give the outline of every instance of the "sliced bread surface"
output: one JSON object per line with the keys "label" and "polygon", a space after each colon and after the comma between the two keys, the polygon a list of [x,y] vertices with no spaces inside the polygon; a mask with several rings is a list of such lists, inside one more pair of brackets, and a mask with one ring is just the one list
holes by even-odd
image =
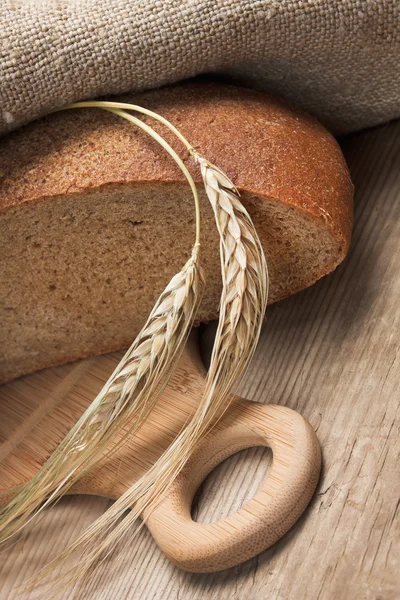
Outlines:
{"label": "sliced bread surface", "polygon": [[[188,258],[194,239],[194,210],[190,190],[179,169],[156,142],[122,119],[98,109],[82,109],[50,115],[0,140],[0,340],[3,349],[0,360],[0,382],[46,367],[129,346],[163,288]],[[310,285],[339,265],[347,251],[351,235],[353,189],[348,170],[337,142],[318,122],[263,94],[220,84],[188,83],[123,98],[159,112],[178,127],[199,152],[223,169],[236,184],[261,238],[270,271],[270,302],[275,302]],[[197,320],[203,322],[216,318],[221,288],[218,241],[211,208],[201,186],[200,172],[180,142],[156,122],[146,119],[182,156],[199,186],[202,209],[202,260],[208,284]]]}

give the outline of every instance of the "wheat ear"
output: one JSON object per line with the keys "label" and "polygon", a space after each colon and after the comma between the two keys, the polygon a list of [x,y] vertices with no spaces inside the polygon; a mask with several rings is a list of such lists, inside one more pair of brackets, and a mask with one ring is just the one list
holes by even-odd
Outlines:
{"label": "wheat ear", "polygon": [[[0,541],[4,542],[19,531],[32,518],[69,489],[73,483],[101,460],[102,452],[114,437],[116,432],[122,430],[130,421],[132,434],[139,429],[154,405],[183,349],[200,301],[203,280],[199,263],[200,241],[200,222],[199,201],[195,184],[185,166],[172,148],[151,128],[137,119],[118,110],[111,111],[132,121],[151,135],[167,150],[181,168],[189,182],[193,192],[196,209],[196,239],[191,257],[182,270],[174,276],[158,300],[142,330],[99,394],[65,438],[39,471],[26,485],[19,486],[13,498],[0,510]],[[112,446],[114,452],[122,440]]]}
{"label": "wheat ear", "polygon": [[[78,565],[69,570],[61,579],[67,579],[66,586],[91,573],[94,566],[101,564],[122,540],[126,541],[127,531],[132,537],[132,526],[144,512],[157,503],[186,462],[194,447],[216,422],[230,404],[232,388],[238,382],[253,354],[257,343],[266,308],[268,291],[268,272],[263,250],[251,219],[239,199],[239,195],[234,185],[223,172],[192,150],[193,154],[200,165],[206,191],[213,208],[220,237],[220,247],[223,287],[218,328],[212,355],[211,364],[202,398],[192,419],[155,464],[66,550],[35,577],[32,584],[45,577],[76,550],[85,552]],[[130,511],[123,517],[126,510]]]}

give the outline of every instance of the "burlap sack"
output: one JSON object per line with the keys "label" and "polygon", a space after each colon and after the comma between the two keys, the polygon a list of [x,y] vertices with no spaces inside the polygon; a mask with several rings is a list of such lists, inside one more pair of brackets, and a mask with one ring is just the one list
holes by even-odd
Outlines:
{"label": "burlap sack", "polygon": [[218,73],[233,81],[264,90],[270,90],[313,113],[336,134],[377,124],[400,115],[400,0],[173,0],[164,2],[159,0],[0,0],[0,134],[55,108],[75,100],[159,86],[202,73]]}

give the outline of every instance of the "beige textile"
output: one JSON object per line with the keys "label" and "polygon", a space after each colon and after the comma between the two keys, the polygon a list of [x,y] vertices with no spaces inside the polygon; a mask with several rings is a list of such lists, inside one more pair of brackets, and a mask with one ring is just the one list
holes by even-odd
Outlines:
{"label": "beige textile", "polygon": [[0,0],[0,134],[55,108],[75,100],[156,87],[200,74],[217,74],[233,82],[277,93],[314,114],[336,134],[367,127],[400,116],[400,0],[192,0]]}

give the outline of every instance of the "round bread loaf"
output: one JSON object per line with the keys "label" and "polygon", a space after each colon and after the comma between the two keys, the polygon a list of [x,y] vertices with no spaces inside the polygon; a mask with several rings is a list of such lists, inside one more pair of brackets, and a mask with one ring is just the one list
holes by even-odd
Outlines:
{"label": "round bread loaf", "polygon": [[[49,115],[0,140],[0,338],[3,351],[0,364],[1,382],[40,369],[92,355],[127,347],[140,329],[160,292],[189,256],[194,239],[194,210],[190,190],[177,166],[156,142],[122,119],[99,109],[82,109]],[[270,303],[303,289],[334,269],[343,259],[350,243],[353,188],[344,158],[336,141],[317,121],[264,94],[225,85],[196,82],[183,84],[124,98],[158,112],[177,126],[198,151],[225,171],[235,183],[259,233],[266,254],[270,275]],[[197,320],[202,323],[217,317],[221,287],[218,242],[212,211],[202,189],[202,260],[208,284]],[[163,126],[147,119],[180,153],[197,182],[201,182],[199,170],[183,146]]]}

